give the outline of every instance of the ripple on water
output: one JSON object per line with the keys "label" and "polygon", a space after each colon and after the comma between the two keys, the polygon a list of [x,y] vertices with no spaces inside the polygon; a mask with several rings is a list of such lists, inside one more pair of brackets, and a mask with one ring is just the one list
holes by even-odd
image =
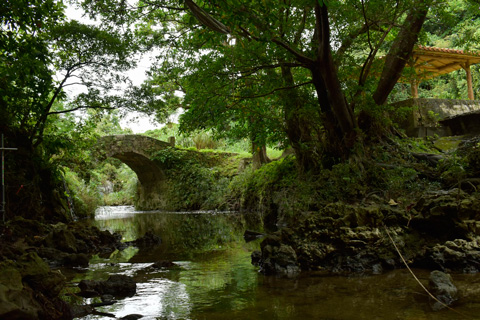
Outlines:
{"label": "ripple on water", "polygon": [[[168,319],[201,319],[258,320],[275,319],[279,320],[328,319],[345,320],[349,319],[362,320],[382,319],[415,320],[447,320],[460,319],[458,314],[450,311],[432,312],[426,295],[407,270],[396,270],[385,274],[367,277],[354,276],[350,277],[333,276],[322,273],[304,273],[296,279],[289,279],[263,276],[250,264],[250,254],[255,248],[247,247],[241,237],[244,231],[234,219],[226,219],[219,214],[208,212],[211,216],[198,215],[202,212],[180,213],[138,212],[131,206],[117,207],[101,207],[95,214],[101,228],[116,232],[128,232],[128,240],[134,239],[151,230],[162,237],[162,245],[158,248],[149,248],[145,250],[128,248],[105,259],[99,258],[92,260],[88,271],[81,277],[92,279],[107,279],[110,274],[122,274],[133,276],[137,284],[137,295],[119,301],[115,305],[98,308],[99,311],[111,313],[120,318],[129,314],[141,314],[145,320]],[[455,307],[458,311],[471,315],[480,314],[480,275],[454,275],[454,282],[463,294],[461,301]],[[180,267],[174,270],[151,268],[152,263],[159,260],[171,260]],[[414,270],[422,283],[427,284],[429,272],[422,270]],[[235,237],[239,239],[236,246],[225,245]],[[111,318],[90,315],[82,320]],[[113,223],[115,218],[123,221]]]}
{"label": "ripple on water", "polygon": [[107,311],[114,314],[118,317],[122,317],[131,314],[139,314],[143,315],[144,319],[155,319],[159,318],[172,319],[187,319],[191,311],[188,293],[184,284],[161,278],[155,278],[145,282],[137,284],[137,292],[135,296],[127,298],[110,307]]}

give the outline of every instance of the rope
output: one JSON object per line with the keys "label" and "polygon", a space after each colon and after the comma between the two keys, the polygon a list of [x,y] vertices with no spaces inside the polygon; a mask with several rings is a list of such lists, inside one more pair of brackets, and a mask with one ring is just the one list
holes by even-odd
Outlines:
{"label": "rope", "polygon": [[387,234],[395,249],[402,261],[405,266],[411,274],[416,281],[429,296],[437,302],[448,309],[464,317],[474,319],[473,317],[464,314],[450,307],[441,301],[430,292],[421,282],[414,273],[407,263],[396,244],[384,223],[383,226]]}

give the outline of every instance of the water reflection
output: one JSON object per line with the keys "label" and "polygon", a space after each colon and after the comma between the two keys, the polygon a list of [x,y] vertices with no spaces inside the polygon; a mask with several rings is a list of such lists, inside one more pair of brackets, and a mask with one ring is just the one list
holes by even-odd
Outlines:
{"label": "water reflection", "polygon": [[[106,279],[111,274],[126,274],[134,277],[137,284],[137,295],[120,301],[114,305],[98,308],[99,311],[115,314],[117,318],[134,313],[143,315],[145,319],[193,319],[194,310],[215,309],[222,305],[225,310],[246,308],[246,302],[255,300],[250,291],[256,287],[258,274],[250,262],[250,253],[257,247],[259,243],[245,244],[242,239],[245,227],[241,215],[227,212],[205,212],[183,213],[157,212],[135,212],[133,207],[105,207],[98,209],[96,223],[98,227],[122,234],[123,240],[130,241],[138,238],[151,231],[163,239],[160,245],[140,250],[132,247],[122,251],[116,251],[107,259],[99,257],[92,259],[88,272],[75,279]],[[160,260],[171,260],[180,267],[171,269],[152,267],[153,262]],[[102,319],[101,316],[91,315],[82,319]],[[230,307],[224,303],[230,300]],[[251,295],[246,300],[243,295]]]}
{"label": "water reflection", "polygon": [[[250,262],[250,253],[259,246],[258,241],[247,244],[241,239],[245,228],[240,215],[234,214],[132,212],[133,208],[123,208],[117,209],[102,209],[97,223],[100,228],[121,232],[125,240],[133,240],[149,231],[161,236],[162,245],[144,250],[133,248],[115,252],[107,259],[99,257],[92,259],[88,272],[78,275],[76,281],[83,279],[106,279],[111,274],[126,274],[134,277],[137,284],[137,295],[97,310],[114,314],[118,318],[131,314],[142,314],[144,319],[226,319],[230,320],[243,319],[320,319],[324,320],[373,319],[449,320],[466,318],[451,311],[432,312],[429,306],[428,298],[406,270],[399,270],[381,275],[366,277],[355,276],[349,277],[331,276],[321,272],[305,273],[294,279],[286,279],[262,276]],[[475,318],[480,312],[480,277],[476,275],[456,275],[453,280],[462,293],[462,298],[456,309]],[[180,267],[171,269],[151,267],[158,260],[172,260]],[[428,271],[416,270],[417,275],[425,285],[428,281]],[[83,319],[112,319],[92,315]]]}

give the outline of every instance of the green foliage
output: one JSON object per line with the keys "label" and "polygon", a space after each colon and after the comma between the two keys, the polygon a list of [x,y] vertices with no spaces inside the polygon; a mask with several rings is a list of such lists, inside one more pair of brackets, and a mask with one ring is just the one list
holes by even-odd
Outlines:
{"label": "green foliage", "polygon": [[91,171],[90,185],[95,186],[100,194],[103,205],[132,205],[136,191],[137,185],[137,178],[135,173],[126,165],[115,159],[108,159],[99,167]]}
{"label": "green foliage", "polygon": [[48,154],[55,154],[50,160],[54,165],[61,166],[67,173],[66,182],[74,197],[74,203],[75,211],[81,212],[81,215],[92,215],[97,205],[109,205],[132,204],[136,189],[136,176],[134,172],[118,160],[110,159],[99,164],[94,163],[92,149],[97,137],[103,135],[130,133],[129,129],[124,131],[120,126],[117,112],[107,113],[96,110],[88,110],[81,119],[75,119],[71,114],[58,115],[51,118],[56,120],[54,129],[48,125],[43,148],[50,148]]}
{"label": "green foliage", "polygon": [[228,196],[230,205],[237,209],[245,212],[248,223],[262,225],[263,221],[272,222],[278,218],[291,217],[296,214],[309,210],[309,206],[316,201],[311,186],[304,177],[299,177],[294,157],[288,157],[270,163],[263,166],[257,170],[248,167],[242,172],[233,178],[229,185]]}
{"label": "green foliage", "polygon": [[[149,87],[151,111],[163,118],[175,108],[181,107],[186,111],[180,118],[181,131],[191,133],[200,130],[211,130],[214,138],[246,139],[259,146],[272,145],[293,146],[303,166],[306,158],[315,159],[316,150],[341,147],[345,142],[341,137],[343,128],[337,127],[338,123],[355,123],[350,117],[356,112],[363,110],[370,112],[378,119],[385,119],[383,103],[372,104],[372,96],[381,82],[390,82],[392,77],[384,77],[379,81],[385,59],[377,59],[392,51],[402,35],[401,30],[410,27],[407,16],[415,16],[419,8],[428,7],[432,2],[396,1],[334,1],[322,4],[300,0],[280,4],[269,1],[244,3],[229,0],[214,4],[207,1],[197,3],[208,19],[217,19],[217,25],[226,25],[222,32],[205,22],[199,22],[188,8],[183,12],[176,1],[164,1],[161,6],[145,2],[139,9],[141,18],[138,25],[138,34],[161,51],[145,85]],[[183,92],[181,102],[170,99],[175,91]],[[317,28],[323,24],[329,32],[323,37],[317,36],[321,33]],[[334,64],[332,69],[318,70]],[[389,86],[379,92],[390,91]],[[309,146],[301,151],[303,143]],[[321,51],[326,56],[318,56]]]}
{"label": "green foliage", "polygon": [[151,158],[158,162],[160,166],[166,173],[168,190],[165,198],[168,202],[167,207],[173,210],[196,210],[219,209],[225,209],[224,196],[230,177],[228,176],[229,172],[221,169],[221,167],[225,160],[221,154],[217,153],[201,153],[189,150],[174,148],[168,148],[158,152]]}
{"label": "green foliage", "polygon": [[[272,162],[255,171],[250,168],[246,169],[233,178],[229,186],[229,203],[235,208],[246,212],[246,216],[252,221],[281,221],[308,211],[315,210],[327,204],[336,202],[355,203],[369,201],[388,203],[391,198],[401,205],[406,206],[416,199],[418,195],[428,190],[436,190],[441,187],[441,177],[428,179],[424,173],[433,170],[426,164],[422,164],[412,157],[407,156],[412,152],[432,152],[432,142],[419,139],[403,140],[399,139],[390,144],[376,145],[368,150],[368,157],[362,161],[351,161],[337,164],[328,169],[324,169],[315,175],[303,175],[298,172],[293,158],[289,157]],[[455,172],[458,179],[457,165],[452,164],[447,171]]]}
{"label": "green foliage", "polygon": [[[251,153],[251,142],[247,139],[217,139],[211,131],[198,131],[190,133],[184,133],[180,132],[179,124],[169,123],[160,129],[150,130],[145,132],[144,135],[163,141],[168,141],[169,137],[175,137],[175,144],[183,148],[189,148],[194,147],[198,150],[206,149],[213,149],[220,150],[224,152],[241,153]],[[274,157],[279,155],[279,152],[269,148]]]}
{"label": "green foliage", "polygon": [[[45,133],[63,114],[82,109],[109,109],[128,106],[127,100],[112,91],[127,80],[123,73],[134,66],[133,53],[139,50],[128,29],[121,31],[117,29],[82,24],[76,21],[66,21],[63,11],[65,7],[61,1],[8,1],[1,4],[0,26],[2,30],[0,37],[0,125],[23,135],[29,139],[33,147],[38,147],[46,140]],[[68,100],[65,89],[74,85],[83,89],[80,93]],[[55,141],[51,145],[59,143]]]}
{"label": "green foliage", "polygon": [[467,171],[466,173],[465,163],[464,159],[460,158],[456,154],[452,154],[451,156],[443,160],[439,165],[439,169],[441,173],[440,176],[446,185],[452,186],[456,184],[463,179],[467,177]]}
{"label": "green foliage", "polygon": [[480,142],[476,142],[472,147],[467,155],[466,160],[470,176],[477,176],[480,172]]}
{"label": "green foliage", "polygon": [[466,141],[462,141],[457,150],[453,152],[450,156],[443,161],[440,166],[440,170],[442,170],[442,176],[449,184],[454,184],[464,179],[472,178],[476,179],[480,172],[480,145],[479,138],[475,137]]}
{"label": "green foliage", "polygon": [[[69,168],[67,181],[78,195],[79,211],[89,212],[96,200],[94,194],[99,187],[113,186],[103,200],[111,205],[131,202],[136,183],[135,175],[124,166],[112,161],[99,166],[93,163],[90,152],[97,136],[124,132],[119,127],[117,114],[109,114],[106,110],[124,108],[154,114],[162,122],[181,107],[185,112],[180,119],[180,127],[170,124],[146,134],[165,141],[173,135],[177,145],[188,148],[225,150],[232,152],[250,152],[252,143],[256,146],[294,147],[298,157],[300,149],[316,160],[328,145],[336,146],[347,143],[339,124],[338,114],[362,114],[363,110],[385,127],[391,124],[384,114],[386,107],[373,102],[372,96],[380,82],[378,78],[385,60],[375,58],[388,54],[405,26],[407,14],[426,1],[331,1],[316,8],[317,3],[299,0],[279,4],[269,1],[242,3],[230,0],[217,3],[201,1],[197,4],[231,30],[229,34],[214,32],[201,23],[179,1],[143,2],[135,10],[125,1],[72,1],[83,7],[89,16],[99,18],[102,24],[88,25],[65,19],[63,2],[53,1],[4,1],[0,6],[0,125],[28,142],[21,145],[27,150],[35,149],[31,157],[53,175],[52,181],[60,181],[59,166]],[[224,159],[218,154],[199,154],[187,150],[172,149],[156,154],[156,160],[169,171],[172,209],[224,208],[236,195],[241,199],[237,207],[254,207],[262,211],[299,212],[324,201],[356,201],[372,192],[387,191],[392,198],[407,189],[413,192],[422,186],[414,169],[399,164],[396,168],[382,167],[369,158],[338,163],[309,177],[298,176],[293,157],[276,161],[256,171],[247,169],[230,183],[236,162],[232,161],[223,168],[219,167]],[[478,48],[479,30],[478,5],[471,1],[456,0],[447,2],[435,1],[420,41],[425,44],[471,49]],[[461,71],[423,83],[420,89],[421,97],[458,98],[466,96],[466,83]],[[136,54],[152,48],[159,48],[157,63],[149,72],[147,81],[138,87],[129,86],[124,73],[136,64]],[[445,180],[464,176],[479,166],[473,153],[467,158],[468,166],[463,166],[463,158],[445,161]],[[397,84],[394,98],[408,98],[410,88],[403,84]],[[75,96],[67,98],[66,87],[79,85],[83,90]],[[329,28],[330,35],[321,38],[318,28],[321,24]],[[472,67],[473,79],[480,78],[479,67]],[[318,72],[318,68],[335,64],[329,72]],[[376,149],[378,159],[392,159]],[[394,110],[404,117],[409,110]],[[86,110],[79,115],[73,116],[71,111]],[[324,8],[328,19],[320,20]],[[333,80],[338,85],[337,92],[331,85]],[[42,180],[32,173],[36,184]],[[226,189],[230,190],[230,198],[225,199]],[[326,48],[327,56],[317,56]],[[334,106],[333,101],[348,102]]]}
{"label": "green foliage", "polygon": [[72,198],[74,207],[74,211],[77,217],[93,217],[95,210],[101,203],[100,198],[96,189],[89,185],[83,180],[74,172],[66,168],[65,171],[65,179],[71,194],[67,195]]}

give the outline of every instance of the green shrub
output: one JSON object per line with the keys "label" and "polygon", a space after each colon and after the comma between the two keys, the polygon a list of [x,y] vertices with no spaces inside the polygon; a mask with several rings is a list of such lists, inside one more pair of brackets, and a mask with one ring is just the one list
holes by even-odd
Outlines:
{"label": "green shrub", "polygon": [[254,171],[251,167],[246,168],[243,172],[233,178],[229,185],[228,202],[235,209],[245,211],[248,224],[261,224],[265,221],[268,225],[291,217],[297,213],[308,211],[310,206],[315,200],[311,186],[304,177],[299,176],[294,157],[287,157],[267,164]]}
{"label": "green shrub", "polygon": [[80,178],[76,173],[72,171],[67,168],[64,168],[65,174],[64,174],[66,183],[71,193],[67,195],[73,200],[74,212],[77,217],[93,217],[95,210],[101,203],[99,195],[96,189],[86,184],[84,180]]}
{"label": "green shrub", "polygon": [[205,210],[226,208],[225,195],[230,178],[227,171],[221,169],[226,158],[221,154],[209,152],[198,152],[190,150],[175,148],[169,148],[157,152],[152,159],[157,162],[164,171],[167,178],[167,188],[165,196],[167,203],[167,209],[172,210]]}

